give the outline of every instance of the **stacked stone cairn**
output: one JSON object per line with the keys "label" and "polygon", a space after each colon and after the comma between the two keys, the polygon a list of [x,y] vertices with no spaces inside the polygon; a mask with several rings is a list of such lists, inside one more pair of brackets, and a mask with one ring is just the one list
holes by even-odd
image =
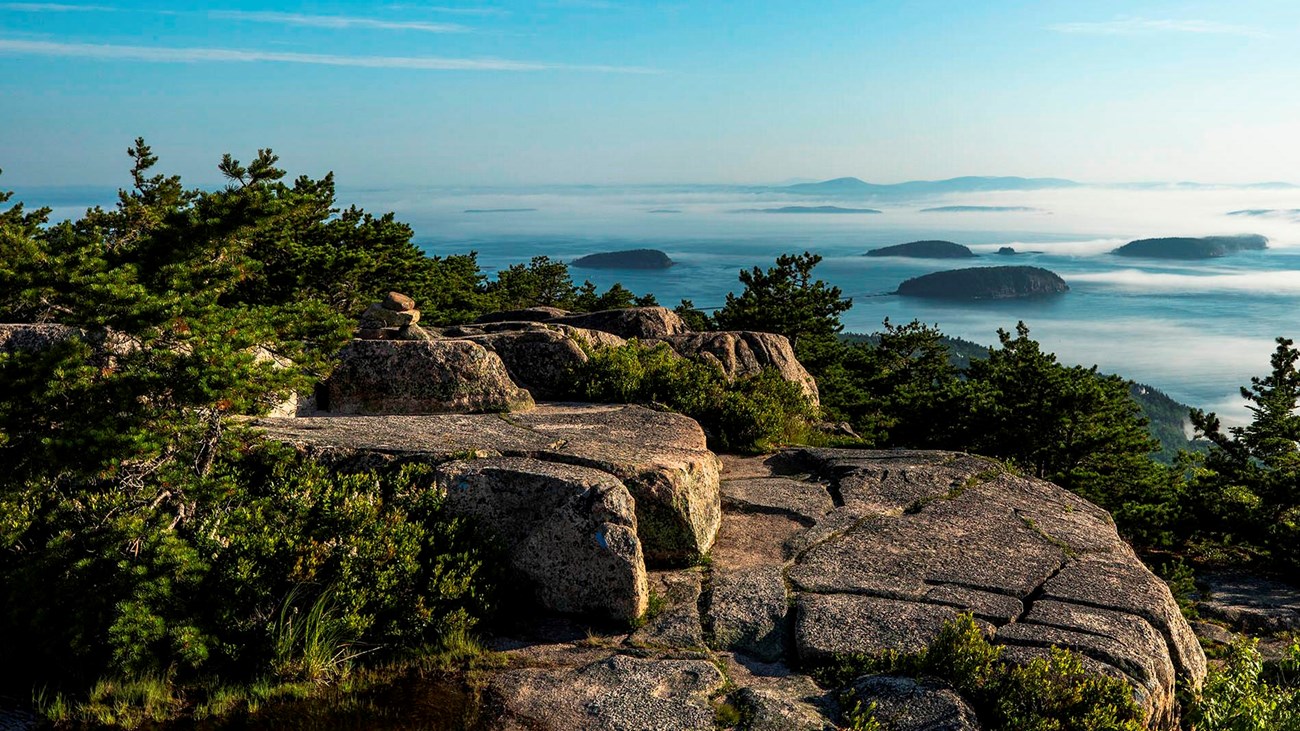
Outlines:
{"label": "stacked stone cairn", "polygon": [[361,316],[355,338],[366,340],[425,340],[429,337],[418,325],[420,313],[413,298],[398,292],[389,292],[383,301],[372,304]]}

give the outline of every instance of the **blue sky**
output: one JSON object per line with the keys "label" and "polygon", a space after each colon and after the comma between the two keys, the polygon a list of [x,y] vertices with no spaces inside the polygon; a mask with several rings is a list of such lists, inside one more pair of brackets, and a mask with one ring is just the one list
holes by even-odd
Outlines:
{"label": "blue sky", "polygon": [[238,2],[174,4],[136,0],[0,2],[0,185],[120,184],[125,178],[127,144],[139,134],[151,141],[167,168],[196,183],[213,180],[221,152],[247,158],[259,147],[274,147],[291,172],[318,175],[332,169],[348,185],[711,182],[759,183],[850,175],[881,182],[975,174],[1070,177],[1090,181],[1185,180],[1228,182],[1300,179],[1300,4],[1290,0],[1205,2],[975,0],[646,2],[593,0],[272,3]]}

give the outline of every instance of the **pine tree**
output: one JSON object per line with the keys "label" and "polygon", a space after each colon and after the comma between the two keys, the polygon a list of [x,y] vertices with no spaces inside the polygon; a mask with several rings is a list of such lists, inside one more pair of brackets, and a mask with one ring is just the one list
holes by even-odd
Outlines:
{"label": "pine tree", "polygon": [[714,316],[715,325],[722,330],[753,330],[783,335],[789,339],[802,359],[815,369],[818,364],[811,362],[819,346],[823,347],[844,329],[839,316],[852,307],[852,300],[844,297],[840,289],[813,277],[813,270],[822,260],[821,256],[806,252],[801,255],[781,255],[773,266],[765,271],[758,267],[740,272],[739,278],[745,289],[740,295],[728,294],[724,305]]}
{"label": "pine tree", "polygon": [[1300,570],[1300,412],[1300,353],[1292,340],[1280,337],[1271,360],[1271,373],[1263,378],[1255,377],[1240,391],[1253,417],[1249,425],[1225,428],[1216,414],[1196,410],[1190,415],[1198,436],[1211,442],[1205,458],[1204,469],[1193,483],[1193,493],[1203,533],[1223,541],[1262,545],[1290,571]]}

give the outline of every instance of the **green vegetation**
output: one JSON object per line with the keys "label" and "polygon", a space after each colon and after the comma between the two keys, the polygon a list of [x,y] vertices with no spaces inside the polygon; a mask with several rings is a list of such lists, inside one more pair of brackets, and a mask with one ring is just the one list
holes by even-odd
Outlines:
{"label": "green vegetation", "polygon": [[[1131,688],[1124,681],[1085,670],[1079,658],[1066,650],[1052,649],[1049,655],[1019,665],[1002,659],[1003,648],[990,643],[970,614],[964,614],[945,624],[938,637],[923,651],[910,655],[892,653],[879,656],[850,656],[815,671],[820,683],[833,687],[843,687],[862,675],[883,674],[935,679],[949,685],[971,703],[984,727],[992,731],[1141,731],[1143,713],[1133,700]],[[869,707],[863,708],[860,700],[848,694],[843,705],[850,709],[846,719],[852,728],[877,729]]]}
{"label": "green vegetation", "polygon": [[1195,411],[1190,415],[1199,435],[1210,444],[1188,487],[1187,496],[1193,513],[1195,538],[1237,550],[1251,558],[1260,559],[1294,577],[1300,573],[1300,412],[1300,353],[1290,339],[1278,338],[1269,376],[1252,378],[1251,385],[1240,390],[1254,417],[1249,425],[1224,429],[1216,414]]}
{"label": "green vegetation", "polygon": [[[0,693],[20,697],[39,687],[53,715],[133,725],[168,716],[200,701],[215,677],[229,687],[315,688],[338,683],[361,656],[389,662],[424,647],[439,647],[473,629],[491,609],[492,560],[469,526],[445,515],[429,475],[417,469],[351,474],[334,473],[284,448],[263,444],[233,417],[262,412],[318,379],[352,326],[345,312],[379,293],[350,286],[409,266],[390,257],[411,250],[409,229],[357,212],[332,217],[329,179],[284,185],[268,150],[247,167],[228,157],[220,165],[230,184],[217,191],[184,189],[178,178],[149,174],[157,159],[139,141],[132,149],[134,186],[113,210],[92,209],[80,220],[46,226],[46,210],[26,212],[18,205],[0,213],[0,321],[61,323],[84,333],[42,349],[0,354],[0,606],[0,632],[12,661],[0,669]],[[359,253],[330,286],[304,278],[324,251]],[[471,301],[449,291],[459,285],[433,274],[446,260],[420,259],[430,280],[456,302]],[[230,706],[229,697],[272,698],[266,693],[226,691],[207,708]],[[290,258],[268,261],[272,250]]]}
{"label": "green vegetation", "polygon": [[570,392],[574,398],[596,402],[657,404],[696,419],[704,429],[713,447],[723,451],[754,453],[769,451],[774,445],[799,441],[812,415],[812,407],[797,385],[787,381],[770,369],[756,375],[729,380],[718,365],[681,357],[663,342],[650,348],[634,342],[623,346],[594,349],[585,365],[570,374]]}
{"label": "green vegetation", "polygon": [[1300,647],[1292,646],[1288,659],[1271,675],[1267,673],[1254,641],[1244,641],[1230,647],[1219,663],[1211,667],[1201,697],[1191,707],[1187,725],[1196,731],[1300,731]]}
{"label": "green vegetation", "polygon": [[777,258],[775,266],[764,271],[758,267],[740,272],[739,279],[745,288],[741,295],[728,294],[724,305],[713,317],[712,324],[717,330],[753,330],[779,334],[788,338],[801,361],[807,361],[844,329],[838,317],[853,306],[851,299],[843,298],[841,290],[813,278],[812,271],[823,257],[806,252],[801,255],[784,255]]}
{"label": "green vegetation", "polygon": [[579,311],[595,311],[657,304],[653,295],[638,297],[617,282],[604,293],[598,293],[595,285],[588,281],[579,287],[572,282],[568,265],[545,256],[536,256],[527,264],[515,264],[497,273],[497,278],[482,288],[490,307],[477,313],[541,306],[546,306]]}

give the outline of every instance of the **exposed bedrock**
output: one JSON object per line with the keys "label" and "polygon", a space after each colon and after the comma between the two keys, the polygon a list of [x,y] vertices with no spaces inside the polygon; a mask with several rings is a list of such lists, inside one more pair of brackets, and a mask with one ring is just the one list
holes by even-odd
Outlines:
{"label": "exposed bedrock", "polygon": [[841,505],[794,543],[787,574],[796,605],[793,643],[800,662],[816,664],[844,654],[918,650],[933,640],[943,623],[959,612],[971,612],[996,642],[1016,649],[1007,656],[1029,658],[1055,645],[1081,654],[1096,669],[1128,680],[1146,711],[1150,728],[1173,728],[1177,723],[1176,681],[1198,688],[1205,674],[1205,657],[1166,585],[1150,572],[1119,537],[1107,512],[1050,483],[1011,474],[994,462],[959,454],[928,452],[871,452],[807,449],[785,454],[781,463],[819,475]]}
{"label": "exposed bedrock", "polygon": [[584,467],[606,473],[624,485],[635,501],[636,530],[646,562],[654,564],[687,564],[701,557],[712,544],[721,518],[718,459],[706,448],[704,434],[693,419],[636,406],[544,406],[529,412],[510,414],[458,414],[369,417],[355,416],[325,416],[289,419],[262,419],[254,422],[272,438],[288,442],[326,458],[362,464],[376,460],[396,459],[440,464],[471,455],[482,457],[525,457],[546,462]]}
{"label": "exposed bedrock", "polygon": [[663,338],[676,352],[683,356],[703,359],[718,365],[729,378],[756,375],[767,368],[775,369],[783,378],[798,385],[806,397],[815,405],[819,405],[819,394],[816,382],[798,360],[789,341],[785,336],[767,333],[743,331],[684,333]]}

